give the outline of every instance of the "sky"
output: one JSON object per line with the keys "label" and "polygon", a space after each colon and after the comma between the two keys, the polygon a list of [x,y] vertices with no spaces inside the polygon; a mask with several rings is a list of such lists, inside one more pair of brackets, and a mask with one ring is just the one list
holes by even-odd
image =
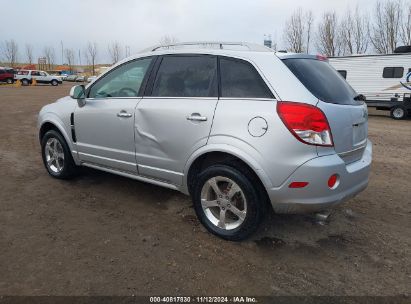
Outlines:
{"label": "sky", "polygon": [[114,41],[119,42],[123,47],[128,46],[132,54],[148,47],[159,43],[160,39],[166,35],[174,37],[181,41],[242,41],[263,43],[264,35],[271,35],[280,48],[284,46],[282,33],[286,19],[298,8],[312,10],[315,18],[319,18],[325,11],[332,10],[342,14],[347,8],[354,8],[358,5],[364,12],[372,13],[376,0],[302,0],[296,1],[278,0],[0,0],[0,7],[2,13],[0,31],[0,43],[13,38],[19,45],[19,61],[25,61],[25,43],[33,45],[35,58],[40,57],[45,46],[54,46],[56,53],[56,63],[62,63],[61,46],[74,49],[76,54],[76,63],[78,63],[78,51],[83,51],[88,41],[96,42],[98,46],[98,62],[102,63],[110,61],[107,49],[108,44]]}

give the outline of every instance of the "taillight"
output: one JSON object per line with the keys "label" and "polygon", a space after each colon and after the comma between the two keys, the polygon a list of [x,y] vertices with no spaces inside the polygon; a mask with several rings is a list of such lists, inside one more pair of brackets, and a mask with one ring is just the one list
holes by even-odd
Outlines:
{"label": "taillight", "polygon": [[298,140],[306,144],[321,146],[333,146],[332,134],[326,117],[320,109],[314,106],[306,104],[293,102],[277,102],[277,111],[281,119],[285,125]]}
{"label": "taillight", "polygon": [[328,61],[328,57],[324,55],[320,54],[316,54],[318,55],[316,56],[317,60],[324,61]]}

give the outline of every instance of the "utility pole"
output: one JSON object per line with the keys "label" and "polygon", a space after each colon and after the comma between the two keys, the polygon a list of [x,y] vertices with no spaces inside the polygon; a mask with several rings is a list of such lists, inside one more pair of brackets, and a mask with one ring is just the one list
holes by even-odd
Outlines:
{"label": "utility pole", "polygon": [[61,41],[61,65],[65,64],[64,63],[64,49],[62,39]]}
{"label": "utility pole", "polygon": [[79,63],[80,66],[81,64],[81,59],[80,48],[78,51]]}

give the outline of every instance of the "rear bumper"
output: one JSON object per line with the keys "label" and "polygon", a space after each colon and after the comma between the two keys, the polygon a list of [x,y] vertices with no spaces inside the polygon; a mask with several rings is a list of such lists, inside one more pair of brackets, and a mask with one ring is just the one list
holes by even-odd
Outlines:
{"label": "rear bumper", "polygon": [[[362,191],[367,187],[372,158],[372,143],[369,141],[361,159],[353,163],[346,165],[342,159],[336,154],[319,157],[311,160],[299,167],[286,181],[283,185],[277,188],[268,189],[268,194],[275,212],[280,213],[305,213],[323,210],[346,201],[350,199]],[[338,186],[333,189],[329,188],[327,184],[329,177],[334,174],[339,174]],[[289,188],[289,184],[295,181],[304,181],[309,183],[305,188]]]}

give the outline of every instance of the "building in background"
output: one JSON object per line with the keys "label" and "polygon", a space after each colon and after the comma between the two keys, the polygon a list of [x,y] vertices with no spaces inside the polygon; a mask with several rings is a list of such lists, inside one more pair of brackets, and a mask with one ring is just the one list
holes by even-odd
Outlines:
{"label": "building in background", "polygon": [[264,46],[269,47],[267,48],[272,48],[272,39],[271,35],[264,35]]}

